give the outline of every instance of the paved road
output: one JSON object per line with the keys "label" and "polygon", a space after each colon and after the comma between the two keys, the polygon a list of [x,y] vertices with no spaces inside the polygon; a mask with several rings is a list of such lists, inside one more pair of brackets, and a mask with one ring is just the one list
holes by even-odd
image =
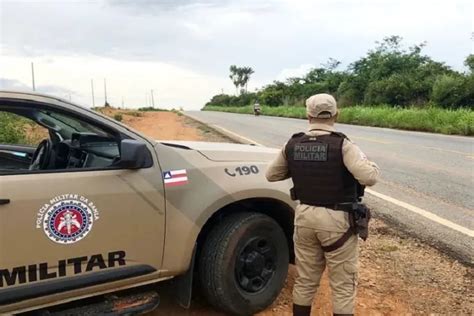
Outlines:
{"label": "paved road", "polygon": [[[401,226],[405,231],[415,234],[419,237],[457,256],[464,261],[473,263],[474,243],[474,138],[402,131],[387,129],[338,124],[337,129],[345,133],[360,146],[370,159],[378,163],[382,170],[382,179],[371,191],[366,200],[371,207],[381,216]],[[266,146],[281,147],[292,133],[303,131],[308,127],[305,120],[214,112],[205,112],[191,111],[186,114],[210,125],[217,125]]]}

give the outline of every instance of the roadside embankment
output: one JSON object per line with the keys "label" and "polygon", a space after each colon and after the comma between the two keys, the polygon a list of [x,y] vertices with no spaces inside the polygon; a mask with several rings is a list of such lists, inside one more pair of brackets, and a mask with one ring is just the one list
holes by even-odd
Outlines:
{"label": "roadside embankment", "polygon": [[[462,109],[452,110],[433,107],[427,108],[401,108],[385,106],[377,106],[373,107],[363,106],[341,108],[338,122],[348,124],[390,128],[406,130],[431,132],[435,133],[463,135],[470,136],[474,136],[474,111],[469,109]],[[272,107],[262,106],[262,115],[296,118],[306,119],[305,107],[289,106],[284,106]],[[218,111],[245,114],[253,114],[253,106],[236,107],[207,106],[202,110],[209,111]]]}

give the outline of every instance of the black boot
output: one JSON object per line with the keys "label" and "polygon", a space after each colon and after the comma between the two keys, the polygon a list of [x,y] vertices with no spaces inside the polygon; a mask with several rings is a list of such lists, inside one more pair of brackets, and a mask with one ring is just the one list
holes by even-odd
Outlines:
{"label": "black boot", "polygon": [[296,316],[310,316],[311,312],[311,306],[305,306],[301,305],[293,304],[293,315]]}

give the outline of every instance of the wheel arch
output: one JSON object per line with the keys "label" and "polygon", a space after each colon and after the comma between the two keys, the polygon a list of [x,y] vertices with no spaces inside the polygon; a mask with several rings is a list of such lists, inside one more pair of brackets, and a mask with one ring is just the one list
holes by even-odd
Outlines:
{"label": "wheel arch", "polygon": [[205,241],[210,231],[225,217],[238,212],[252,212],[264,214],[270,217],[276,221],[284,231],[287,240],[290,258],[290,263],[294,263],[293,230],[294,232],[294,209],[289,205],[283,201],[273,198],[269,198],[253,197],[235,201],[224,206],[217,210],[210,216],[202,227],[198,235],[196,242],[196,256],[200,255],[200,247]]}

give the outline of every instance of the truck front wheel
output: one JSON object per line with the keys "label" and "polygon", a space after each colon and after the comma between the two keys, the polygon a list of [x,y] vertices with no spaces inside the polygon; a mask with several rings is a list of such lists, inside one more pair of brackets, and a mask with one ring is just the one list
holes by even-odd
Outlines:
{"label": "truck front wheel", "polygon": [[283,231],[276,221],[266,215],[257,213],[236,213],[228,216],[218,223],[209,234],[203,246],[199,260],[199,273],[202,290],[209,302],[217,308],[235,315],[251,315],[266,308],[275,300],[282,288],[287,275],[289,260],[288,242]]}

